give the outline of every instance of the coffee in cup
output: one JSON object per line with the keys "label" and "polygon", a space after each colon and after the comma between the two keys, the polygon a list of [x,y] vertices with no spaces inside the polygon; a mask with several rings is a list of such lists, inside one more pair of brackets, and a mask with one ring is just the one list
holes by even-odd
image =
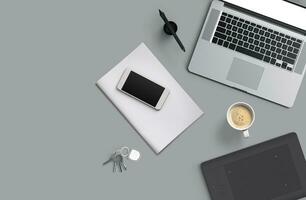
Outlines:
{"label": "coffee in cup", "polygon": [[255,114],[254,110],[249,104],[242,102],[238,102],[233,104],[229,107],[229,108],[227,112],[227,120],[231,127],[237,130],[242,131],[244,137],[248,137],[249,135],[248,129],[252,126],[253,123],[255,118]]}

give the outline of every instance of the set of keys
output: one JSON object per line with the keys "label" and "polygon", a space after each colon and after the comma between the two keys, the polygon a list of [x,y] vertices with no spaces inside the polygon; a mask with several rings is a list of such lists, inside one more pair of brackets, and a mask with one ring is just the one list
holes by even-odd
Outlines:
{"label": "set of keys", "polygon": [[125,165],[124,160],[126,158],[133,161],[138,161],[140,158],[140,152],[136,150],[132,149],[130,149],[127,147],[121,147],[121,148],[112,153],[112,154],[108,160],[103,163],[103,165],[105,165],[111,162],[113,162],[113,172],[114,172],[118,171],[117,170],[118,167],[121,173],[123,170],[127,170],[127,166]]}

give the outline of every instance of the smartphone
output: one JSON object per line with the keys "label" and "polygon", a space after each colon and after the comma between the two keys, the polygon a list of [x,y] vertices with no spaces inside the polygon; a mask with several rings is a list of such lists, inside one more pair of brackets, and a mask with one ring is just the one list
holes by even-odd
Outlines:
{"label": "smartphone", "polygon": [[130,69],[126,69],[121,77],[117,87],[120,91],[136,99],[157,110],[161,109],[169,94],[169,89],[158,84],[133,71]]}

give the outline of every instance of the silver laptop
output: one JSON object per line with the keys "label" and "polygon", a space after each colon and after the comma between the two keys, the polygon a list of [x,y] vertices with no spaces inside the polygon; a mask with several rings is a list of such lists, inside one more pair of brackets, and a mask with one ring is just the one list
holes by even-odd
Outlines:
{"label": "silver laptop", "polygon": [[306,39],[306,8],[296,3],[280,0],[214,0],[212,3],[188,68],[190,72],[200,75],[243,91],[263,98],[287,107],[292,107],[296,98],[297,94],[305,73],[306,55],[306,47],[305,43]]}

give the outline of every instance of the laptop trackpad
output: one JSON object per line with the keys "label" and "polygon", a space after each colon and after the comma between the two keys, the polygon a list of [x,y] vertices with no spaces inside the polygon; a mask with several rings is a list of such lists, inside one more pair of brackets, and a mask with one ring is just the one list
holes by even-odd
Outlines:
{"label": "laptop trackpad", "polygon": [[240,59],[238,58],[234,58],[227,76],[227,80],[231,81],[244,86],[252,89],[257,90],[262,76],[264,71],[264,68],[260,66],[256,65]]}

